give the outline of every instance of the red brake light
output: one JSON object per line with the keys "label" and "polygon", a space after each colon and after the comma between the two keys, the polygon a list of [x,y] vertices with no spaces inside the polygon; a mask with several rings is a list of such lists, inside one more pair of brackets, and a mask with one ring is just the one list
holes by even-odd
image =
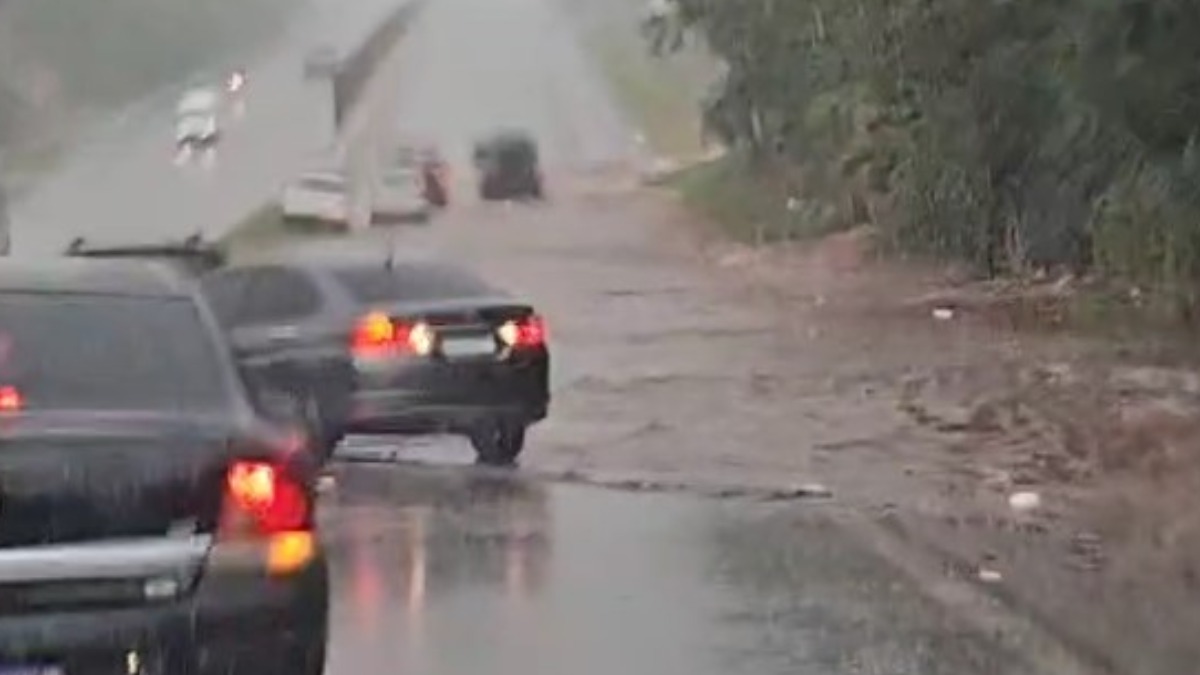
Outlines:
{"label": "red brake light", "polygon": [[426,355],[432,352],[436,337],[431,327],[422,321],[410,325],[392,318],[381,312],[373,312],[361,318],[356,325],[351,338],[351,350],[358,357],[375,357],[408,354]]}
{"label": "red brake light", "polygon": [[23,399],[18,389],[13,386],[0,386],[0,414],[19,412],[23,407]]}
{"label": "red brake light", "polygon": [[546,329],[544,319],[537,315],[531,315],[519,320],[506,322],[498,331],[501,340],[510,347],[517,348],[530,348],[543,346],[546,342]]}
{"label": "red brake light", "polygon": [[230,466],[226,474],[225,518],[222,523],[222,534],[228,536],[261,536],[308,528],[309,512],[309,499],[301,485],[287,476],[283,470],[270,463],[258,461],[237,461]]}

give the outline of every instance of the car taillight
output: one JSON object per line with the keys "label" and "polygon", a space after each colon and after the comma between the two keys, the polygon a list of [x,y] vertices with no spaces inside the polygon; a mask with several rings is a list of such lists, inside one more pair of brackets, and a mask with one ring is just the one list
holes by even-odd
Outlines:
{"label": "car taillight", "polygon": [[309,499],[301,485],[286,475],[284,470],[268,462],[252,461],[237,461],[230,466],[226,475],[226,494],[227,520],[222,523],[222,533],[234,536],[243,535],[247,536],[264,535],[299,529],[306,529],[309,521]]}
{"label": "car taillight", "polygon": [[23,407],[23,399],[18,389],[13,386],[0,386],[0,414],[13,413],[20,412]]}
{"label": "car taillight", "polygon": [[218,533],[220,540],[233,544],[247,544],[258,549],[261,544],[267,570],[274,574],[288,574],[303,567],[315,557],[316,545],[311,526],[311,500],[302,485],[288,475],[285,469],[269,462],[259,461],[236,461],[229,466],[225,478],[225,491],[222,516]]}
{"label": "car taillight", "polygon": [[546,330],[544,320],[539,315],[531,315],[519,320],[509,321],[500,326],[497,332],[504,345],[514,348],[528,348],[544,346],[546,339]]}
{"label": "car taillight", "polygon": [[383,357],[407,354],[426,355],[433,353],[436,342],[436,335],[431,326],[423,322],[408,323],[395,320],[381,312],[374,312],[365,316],[356,324],[351,339],[351,350],[356,357]]}

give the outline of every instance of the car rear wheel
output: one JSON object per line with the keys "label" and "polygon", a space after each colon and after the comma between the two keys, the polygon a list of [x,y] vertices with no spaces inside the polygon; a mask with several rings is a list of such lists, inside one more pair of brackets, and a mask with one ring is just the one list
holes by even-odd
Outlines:
{"label": "car rear wheel", "polygon": [[470,440],[476,452],[477,464],[489,466],[513,466],[524,447],[526,429],[523,424],[511,423],[495,423],[486,425],[470,434]]}
{"label": "car rear wheel", "polygon": [[270,675],[321,675],[325,672],[326,654],[326,639],[316,639],[311,642],[294,644],[289,652],[280,656],[279,671]]}

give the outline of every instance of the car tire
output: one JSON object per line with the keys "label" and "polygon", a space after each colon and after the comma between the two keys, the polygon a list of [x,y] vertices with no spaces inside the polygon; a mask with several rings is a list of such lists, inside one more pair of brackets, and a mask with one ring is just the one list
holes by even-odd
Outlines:
{"label": "car tire", "polygon": [[[235,663],[222,662],[218,665],[195,670],[201,675],[323,675],[326,669],[327,653],[326,639],[316,638],[308,641],[297,638],[281,644],[275,649],[269,650],[263,649],[241,655]],[[164,675],[192,675],[188,672],[178,674],[174,671],[167,671]]]}
{"label": "car tire", "polygon": [[470,434],[470,441],[476,452],[476,461],[479,465],[498,467],[513,467],[524,446],[526,431],[525,425],[517,423],[494,423],[485,425]]}
{"label": "car tire", "polygon": [[279,657],[280,663],[277,675],[323,675],[326,665],[326,639],[317,639],[310,642],[294,644],[292,649]]}

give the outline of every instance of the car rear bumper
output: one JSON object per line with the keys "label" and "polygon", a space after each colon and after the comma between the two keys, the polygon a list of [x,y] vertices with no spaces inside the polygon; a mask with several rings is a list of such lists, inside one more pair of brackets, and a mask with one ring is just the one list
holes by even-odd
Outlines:
{"label": "car rear bumper", "polygon": [[347,428],[349,433],[467,433],[486,423],[497,421],[529,425],[546,418],[550,399],[548,387],[549,357],[543,355],[517,364],[490,363],[483,361],[465,366],[418,362],[380,371],[360,370],[351,402]]}
{"label": "car rear bumper", "polygon": [[483,425],[500,421],[528,426],[544,419],[548,412],[548,400],[519,404],[494,404],[438,403],[418,400],[398,392],[376,392],[370,396],[356,396],[355,408],[347,428],[347,433],[384,434],[467,433]]}
{"label": "car rear bumper", "polygon": [[228,672],[231,665],[251,659],[261,662],[265,657],[279,656],[303,642],[326,639],[328,608],[328,570],[325,558],[318,558],[302,570],[286,577],[269,577],[261,570],[243,569],[204,573],[191,596],[179,601],[114,609],[93,609],[0,615],[0,665],[52,664],[64,667],[67,672],[126,672],[128,655],[133,651],[144,664],[165,658],[169,663],[200,667],[201,672]]}

